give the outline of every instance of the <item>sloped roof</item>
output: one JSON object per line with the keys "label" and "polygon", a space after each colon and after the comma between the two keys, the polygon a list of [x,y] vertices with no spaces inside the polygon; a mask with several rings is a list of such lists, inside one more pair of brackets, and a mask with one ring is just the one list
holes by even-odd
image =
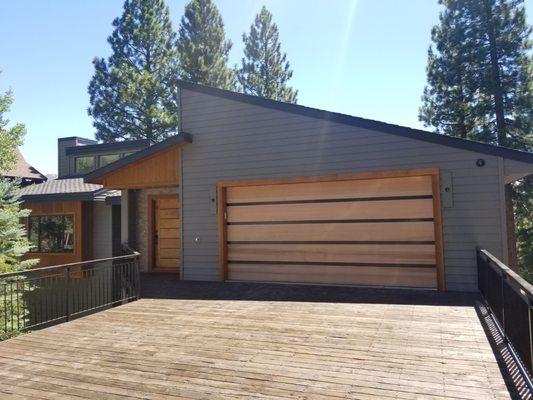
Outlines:
{"label": "sloped roof", "polygon": [[4,173],[1,173],[2,176],[11,177],[17,177],[27,179],[34,179],[47,180],[46,176],[41,173],[27,162],[21,153],[19,148],[16,148],[15,151],[17,158],[15,166],[11,169]]}
{"label": "sloped roof", "polygon": [[511,159],[528,163],[533,163],[533,153],[527,152],[460,138],[447,136],[427,131],[387,123],[339,113],[322,110],[295,104],[286,103],[264,98],[201,85],[180,80],[177,85],[181,88],[231,100],[310,117],[382,132],[395,135],[471,151]]}
{"label": "sloped roof", "polygon": [[25,187],[19,190],[23,201],[40,201],[63,200],[103,200],[110,195],[117,196],[120,192],[117,194],[115,190],[111,190],[103,189],[101,185],[95,184],[85,183],[82,178],[70,178],[66,179],[60,179],[52,180],[39,184]]}

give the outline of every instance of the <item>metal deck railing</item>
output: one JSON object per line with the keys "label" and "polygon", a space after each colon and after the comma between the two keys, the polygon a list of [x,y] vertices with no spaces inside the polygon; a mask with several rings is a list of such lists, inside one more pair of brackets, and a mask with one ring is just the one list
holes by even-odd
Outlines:
{"label": "metal deck railing", "polygon": [[133,253],[121,256],[32,269],[0,275],[0,340],[7,338],[19,332],[43,328],[63,322],[120,304],[138,299],[140,294],[139,253]]}

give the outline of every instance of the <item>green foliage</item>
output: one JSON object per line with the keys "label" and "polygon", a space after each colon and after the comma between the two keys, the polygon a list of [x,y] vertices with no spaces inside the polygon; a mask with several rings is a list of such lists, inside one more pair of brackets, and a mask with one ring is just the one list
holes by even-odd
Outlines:
{"label": "green foliage", "polygon": [[523,0],[439,0],[446,7],[439,17],[440,23],[432,29],[432,45],[428,53],[427,82],[419,117],[426,125],[434,127],[437,133],[467,138],[520,149],[529,149],[533,144],[533,137],[531,133],[532,107],[530,42],[529,37],[531,29],[526,22]]}
{"label": "green foliage", "polygon": [[[419,117],[426,125],[434,127],[437,133],[467,138],[522,150],[533,150],[532,116],[533,104],[531,44],[530,38],[531,27],[527,25],[523,0],[438,0],[445,8],[440,15],[440,23],[432,31],[433,44],[428,51],[427,85],[424,91]],[[533,187],[530,177],[514,184],[513,193],[519,264],[520,269],[526,277],[533,278]]]}
{"label": "green foliage", "polygon": [[0,178],[0,273],[12,272],[25,269],[35,264],[38,260],[30,260],[20,261],[20,257],[31,249],[31,245],[27,238],[25,227],[21,222],[21,219],[29,216],[31,210],[21,209],[21,202],[19,192],[19,182]]}
{"label": "green foliage", "polygon": [[518,257],[519,273],[527,280],[533,284],[533,175],[529,177],[517,182],[514,187],[513,198],[515,217]]}
{"label": "green foliage", "polygon": [[227,66],[228,62],[228,54],[232,46],[231,41],[225,39],[224,25],[220,14],[214,3],[210,0],[193,0],[186,6],[184,15],[181,20],[177,45],[180,62],[180,70],[179,74],[181,79],[200,84],[230,90],[235,89],[235,78],[233,70]]}
{"label": "green foliage", "polygon": [[248,35],[243,34],[243,41],[245,45],[244,52],[245,56],[242,60],[242,65],[236,72],[238,81],[244,93],[290,103],[297,103],[297,91],[287,85],[293,73],[286,58],[286,53],[281,52],[278,27],[272,20],[272,14],[263,6],[251,27]]}
{"label": "green foliage", "polygon": [[[30,210],[22,209],[19,194],[19,182],[0,178],[0,274],[24,270],[34,265],[39,261],[34,259],[21,261],[21,256],[30,250],[31,246],[27,238],[25,228],[21,223],[21,219],[29,215]],[[24,326],[25,321],[28,317],[28,311],[25,305],[24,294],[30,288],[28,284],[18,284],[18,277],[0,279],[0,341],[18,334],[18,328]]]}
{"label": "green foliage", "polygon": [[6,93],[0,95],[0,176],[2,171],[6,171],[13,167],[17,159],[15,149],[22,144],[26,129],[24,125],[19,123],[7,128],[10,122],[5,116],[9,111],[14,99],[11,91],[7,91]]}
{"label": "green foliage", "polygon": [[125,0],[122,16],[113,21],[114,31],[108,39],[112,49],[112,54],[107,61],[102,58],[97,58],[93,61],[95,72],[88,89],[90,97],[90,105],[88,112],[94,119],[93,124],[97,131],[96,139],[106,142],[111,142],[123,139],[138,139],[145,138],[155,141],[159,141],[169,136],[177,130],[178,122],[178,94],[175,80],[177,73],[178,54],[175,45],[175,35],[173,31],[168,9],[163,0]]}

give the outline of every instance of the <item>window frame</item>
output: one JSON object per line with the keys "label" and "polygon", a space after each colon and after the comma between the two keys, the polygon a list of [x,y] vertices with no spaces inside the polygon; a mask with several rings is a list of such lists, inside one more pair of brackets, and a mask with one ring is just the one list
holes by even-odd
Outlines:
{"label": "window frame", "polygon": [[[77,218],[75,212],[66,212],[64,213],[38,214],[31,214],[27,217],[26,222],[26,228],[28,241],[32,244],[32,248],[28,252],[28,254],[45,255],[43,254],[52,255],[77,255],[77,234],[76,236],[77,229],[76,222]],[[55,252],[39,251],[40,243],[40,229],[41,223],[40,218],[45,217],[66,217],[68,216],[72,217],[73,236],[72,241],[72,251]],[[39,218],[39,229],[38,246],[34,246],[30,239],[30,218],[37,217]]]}

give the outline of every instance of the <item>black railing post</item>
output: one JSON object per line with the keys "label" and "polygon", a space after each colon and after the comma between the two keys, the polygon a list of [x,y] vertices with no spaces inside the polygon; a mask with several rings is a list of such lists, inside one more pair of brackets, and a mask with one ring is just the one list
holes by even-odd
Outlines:
{"label": "black railing post", "polygon": [[504,273],[506,272],[501,272],[501,280],[500,278],[501,286],[501,311],[502,321],[501,321],[504,334],[503,339],[504,343],[508,343],[509,341],[507,333],[506,315],[505,308],[505,304],[506,300],[505,295],[505,282],[508,276]]}
{"label": "black railing post", "polygon": [[139,255],[136,255],[134,261],[134,265],[135,271],[134,271],[136,290],[136,297],[138,300],[141,296],[140,274],[140,259]]}
{"label": "black railing post", "polygon": [[530,361],[530,371],[533,371],[533,340],[532,321],[532,317],[533,307],[532,300],[531,296],[527,295],[528,305],[528,323],[529,339]]}
{"label": "black railing post", "polygon": [[66,311],[65,310],[66,317],[66,321],[70,321],[71,314],[70,295],[70,267],[67,266],[65,269],[66,277],[66,287],[65,291],[66,295],[65,303]]}

